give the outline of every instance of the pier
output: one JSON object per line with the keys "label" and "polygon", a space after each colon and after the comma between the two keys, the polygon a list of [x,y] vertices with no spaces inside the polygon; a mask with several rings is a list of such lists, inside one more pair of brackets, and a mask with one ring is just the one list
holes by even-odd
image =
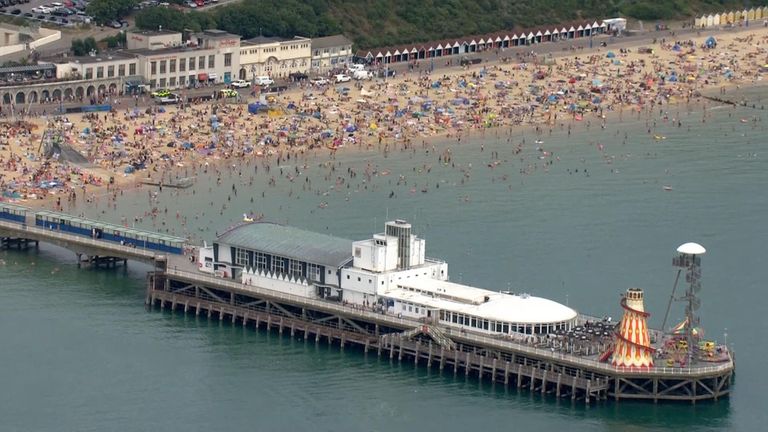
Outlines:
{"label": "pier", "polygon": [[444,373],[460,374],[544,395],[588,403],[610,400],[683,401],[691,403],[727,397],[733,387],[734,359],[709,365],[695,364],[689,367],[664,367],[636,368],[616,367],[590,357],[529,344],[504,336],[488,336],[438,325],[435,318],[406,318],[332,300],[299,296],[202,273],[185,255],[166,253],[35,226],[27,217],[18,221],[0,220],[0,236],[3,248],[19,248],[46,242],[72,250],[81,262],[108,267],[134,260],[151,265],[153,269],[148,272],[145,301],[147,308],[182,312],[258,329],[275,330],[282,334],[345,347],[352,346],[395,361],[436,368]]}

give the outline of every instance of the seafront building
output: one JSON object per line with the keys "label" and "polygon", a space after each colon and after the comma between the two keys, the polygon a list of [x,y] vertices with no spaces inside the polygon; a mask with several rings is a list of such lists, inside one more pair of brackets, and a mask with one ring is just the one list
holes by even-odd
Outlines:
{"label": "seafront building", "polygon": [[340,68],[344,68],[353,61],[353,57],[352,42],[343,35],[330,36],[312,39],[311,45],[312,55],[311,64],[312,72],[316,74],[324,74],[334,69]]}
{"label": "seafront building", "polygon": [[311,39],[298,36],[291,38],[269,37],[261,36],[242,41],[240,48],[240,65],[238,73],[238,79],[253,81],[258,76],[269,76],[273,78],[285,78],[294,73],[308,73],[310,64],[310,49]]}
{"label": "seafront building", "polygon": [[131,91],[143,86],[174,89],[213,84],[227,84],[238,79],[251,81],[260,76],[269,76],[274,79],[289,78],[293,73],[324,75],[343,69],[353,61],[381,65],[447,58],[462,58],[480,52],[563,40],[591,38],[598,35],[617,31],[617,19],[568,24],[551,28],[532,29],[519,32],[502,31],[491,34],[366,50],[353,53],[351,41],[341,34],[313,39],[298,36],[293,38],[259,37],[243,40],[237,35],[214,29],[187,35],[162,29],[150,31],[136,30],[127,32],[126,49],[78,57],[68,57],[40,60],[36,68],[10,71],[0,67],[0,74],[16,74],[13,79],[0,84],[0,101],[5,104],[23,104],[58,101],[74,101]]}

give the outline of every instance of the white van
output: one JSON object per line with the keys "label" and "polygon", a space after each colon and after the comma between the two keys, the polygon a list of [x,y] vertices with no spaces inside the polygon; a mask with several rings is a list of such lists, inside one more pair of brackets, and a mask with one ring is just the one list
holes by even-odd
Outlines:
{"label": "white van", "polygon": [[365,65],[361,64],[351,64],[348,66],[348,70],[352,73],[359,71],[363,71],[365,69]]}
{"label": "white van", "polygon": [[255,77],[254,82],[257,85],[262,86],[266,86],[274,84],[274,80],[273,80],[268,76],[259,76]]}
{"label": "white van", "polygon": [[364,70],[356,70],[358,71],[354,71],[353,76],[354,79],[359,80],[368,80],[373,78],[373,74],[371,72]]}

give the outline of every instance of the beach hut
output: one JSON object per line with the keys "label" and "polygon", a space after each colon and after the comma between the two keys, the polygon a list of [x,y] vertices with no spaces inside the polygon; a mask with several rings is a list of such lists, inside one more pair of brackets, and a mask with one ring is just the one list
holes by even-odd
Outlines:
{"label": "beach hut", "polygon": [[529,33],[526,37],[526,42],[527,44],[531,44],[534,43],[535,39],[535,35],[531,32],[529,32]]}
{"label": "beach hut", "polygon": [[572,39],[576,37],[576,30],[572,25],[567,31],[568,39]]}
{"label": "beach hut", "polygon": [[741,18],[743,21],[747,21],[749,19],[748,16],[748,11],[749,10],[745,9],[741,11]]}
{"label": "beach hut", "polygon": [[587,24],[584,28],[584,35],[587,36],[591,36],[592,34],[592,26],[589,24]]}
{"label": "beach hut", "polygon": [[505,48],[510,46],[510,39],[511,39],[509,35],[505,35],[502,46]]}
{"label": "beach hut", "polygon": [[694,19],[694,27],[696,27],[697,28],[702,26],[701,22],[701,18],[698,18],[698,17]]}
{"label": "beach hut", "polygon": [[734,23],[738,20],[735,15],[733,11],[731,11],[724,15],[725,17],[726,24],[729,24]]}
{"label": "beach hut", "polygon": [[469,52],[476,52],[477,50],[477,41],[475,41],[474,39],[470,41],[469,46]]}
{"label": "beach hut", "polygon": [[750,20],[754,20],[756,19],[755,14],[755,9],[753,8],[747,11],[747,19]]}
{"label": "beach hut", "polygon": [[544,41],[550,41],[552,40],[552,36],[550,31],[548,30],[547,29],[544,33],[543,38],[544,36]]}
{"label": "beach hut", "polygon": [[581,25],[580,24],[576,30],[576,37],[584,37],[584,27]]}
{"label": "beach hut", "polygon": [[559,31],[556,27],[551,33],[551,40],[556,41],[559,39]]}
{"label": "beach hut", "polygon": [[503,41],[501,37],[499,36],[498,36],[494,39],[494,43],[497,48],[502,48],[503,46]]}
{"label": "beach hut", "polygon": [[454,41],[454,42],[452,45],[451,51],[453,55],[459,54],[460,52],[460,45],[458,41]]}
{"label": "beach hut", "polygon": [[591,28],[592,34],[599,33],[601,32],[599,24],[595,21],[591,26]]}
{"label": "beach hut", "polygon": [[715,14],[713,18],[713,25],[716,26],[720,26],[721,24],[721,15],[719,14]]}
{"label": "beach hut", "polygon": [[711,14],[707,16],[706,23],[706,27],[712,27],[714,24],[714,15]]}
{"label": "beach hut", "polygon": [[435,57],[441,57],[443,54],[443,48],[444,48],[442,44],[438,44],[436,48],[435,49]]}
{"label": "beach hut", "polygon": [[563,27],[560,31],[560,38],[563,39],[569,39],[569,33],[567,29]]}
{"label": "beach hut", "polygon": [[537,31],[537,32],[534,37],[534,39],[536,42],[537,43],[541,43],[543,35],[541,31]]}
{"label": "beach hut", "polygon": [[758,20],[763,18],[762,13],[762,8],[759,7],[755,9],[755,19]]}

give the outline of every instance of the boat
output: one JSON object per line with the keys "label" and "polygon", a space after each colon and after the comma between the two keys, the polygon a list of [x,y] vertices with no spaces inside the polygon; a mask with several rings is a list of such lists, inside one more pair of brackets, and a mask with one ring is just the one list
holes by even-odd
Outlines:
{"label": "boat", "polygon": [[671,191],[674,189],[670,186],[666,185],[664,187],[663,185],[663,190],[667,191]]}

